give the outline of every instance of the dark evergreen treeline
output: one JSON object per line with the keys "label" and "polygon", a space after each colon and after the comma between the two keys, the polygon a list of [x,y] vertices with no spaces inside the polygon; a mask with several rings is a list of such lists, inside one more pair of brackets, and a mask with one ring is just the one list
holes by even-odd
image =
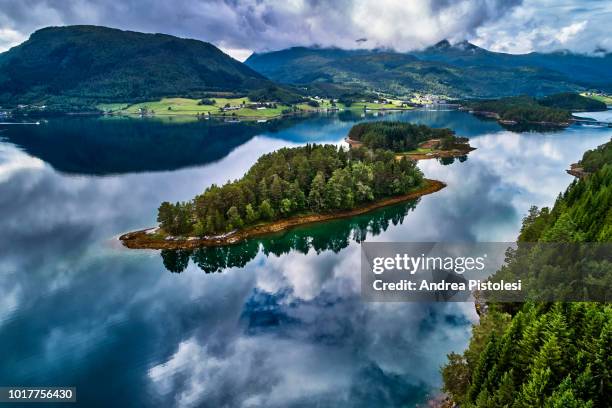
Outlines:
{"label": "dark evergreen treeline", "polygon": [[531,300],[551,301],[556,300],[570,301],[589,300],[605,301],[610,299],[610,290],[612,286],[612,208],[612,165],[608,165],[584,179],[573,183],[564,194],[559,196],[552,210],[545,208],[539,210],[534,206],[524,219],[516,250],[507,254],[507,265],[501,268],[492,279],[510,281],[521,279],[524,287],[523,293]]}
{"label": "dark evergreen treeline", "polygon": [[545,207],[539,211],[533,206],[529,213],[524,219],[518,242],[612,242],[612,161],[588,177],[573,182],[563,195],[559,196],[552,210]]}
{"label": "dark evergreen treeline", "polygon": [[534,123],[538,122],[559,123],[559,124],[568,122],[571,118],[571,113],[567,110],[549,106],[545,106],[539,103],[535,98],[527,96],[517,96],[491,100],[468,101],[462,104],[471,110],[478,112],[492,112],[497,114],[501,120],[512,121],[519,123]]}
{"label": "dark evergreen treeline", "polygon": [[584,155],[580,163],[582,167],[585,171],[590,173],[594,172],[605,165],[607,163],[612,163],[612,141],[602,145],[595,149],[587,151]]}
{"label": "dark evergreen treeline", "polygon": [[[608,303],[544,303],[528,302],[523,304],[489,303],[489,310],[474,329],[468,349],[462,354],[450,353],[447,365],[442,368],[445,389],[461,407],[541,407],[561,408],[609,406],[609,399],[612,394],[611,381],[612,359],[612,306]],[[598,260],[585,262],[583,258],[572,252],[555,254],[567,266],[561,269],[552,268],[540,261],[550,254],[538,252],[537,244],[532,250],[521,250],[521,243],[530,242],[592,242],[609,243],[612,239],[612,162],[609,162],[593,174],[575,182],[557,200],[552,210],[532,208],[523,225],[519,238],[519,248],[516,253],[509,253],[508,266],[496,274],[495,278],[532,280],[535,289],[543,291],[573,272],[573,264],[592,268],[582,282],[570,279],[569,286],[580,290],[601,291],[600,295],[607,296],[612,284],[612,265],[609,253]],[[562,291],[568,285],[557,285],[557,290]]]}
{"label": "dark evergreen treeline", "polygon": [[408,212],[415,209],[419,199],[407,201],[397,205],[382,208],[375,211],[353,217],[292,229],[285,233],[246,240],[235,245],[208,247],[204,247],[193,250],[162,250],[161,255],[165,268],[171,272],[180,273],[188,266],[190,260],[206,273],[221,272],[227,268],[244,267],[261,251],[267,256],[271,255],[280,256],[293,251],[306,254],[312,249],[318,253],[325,251],[338,252],[347,247],[351,241],[362,242],[369,236],[376,236],[387,230],[392,225],[402,224]]}
{"label": "dark evergreen treeline", "polygon": [[609,304],[584,302],[560,303],[526,303],[512,318],[508,314],[493,311],[481,319],[480,325],[474,327],[470,345],[463,355],[452,353],[448,356],[449,361],[442,371],[445,389],[461,407],[510,407],[531,408],[535,407],[566,408],[606,407],[612,392],[610,384],[612,333],[612,308]]}
{"label": "dark evergreen treeline", "polygon": [[351,128],[348,137],[353,140],[362,142],[367,147],[388,149],[398,152],[403,152],[416,149],[420,143],[432,139],[441,139],[442,143],[441,149],[452,148],[454,144],[460,141],[466,141],[462,138],[456,138],[453,130],[446,128],[431,128],[427,126],[397,121],[376,121],[357,124]]}
{"label": "dark evergreen treeline", "polygon": [[[233,149],[251,139],[254,135],[269,132],[274,133],[302,122],[305,118],[298,115],[279,121],[269,121],[265,123],[257,123],[253,121],[243,121],[239,123],[229,123],[211,120],[191,121],[193,122],[150,120],[135,120],[131,118],[95,118],[80,116],[67,117],[47,121],[44,126],[22,126],[20,130],[13,126],[2,132],[2,137],[34,156],[38,157],[51,165],[58,171],[75,174],[88,174],[103,175],[133,172],[170,170],[209,163],[224,157]],[[58,137],[62,138],[63,144],[54,143]]]}
{"label": "dark evergreen treeline", "polygon": [[290,90],[272,84],[262,88],[250,91],[247,96],[252,102],[268,102],[272,101],[287,105],[291,105],[303,102],[310,101],[310,100]]}
{"label": "dark evergreen treeline", "polygon": [[541,105],[551,107],[573,111],[604,111],[608,109],[605,103],[591,98],[585,97],[576,93],[567,92],[547,96],[542,98],[538,101]]}
{"label": "dark evergreen treeline", "polygon": [[408,159],[396,160],[393,152],[382,150],[352,149],[348,151],[333,145],[313,145],[293,148],[285,148],[262,156],[241,179],[220,186],[212,185],[192,201],[173,204],[164,201],[159,208],[158,220],[162,229],[170,234],[203,236],[223,233],[257,224],[290,217],[297,214],[331,212],[351,209],[375,200],[391,196],[405,194],[422,185],[423,175],[414,162]]}

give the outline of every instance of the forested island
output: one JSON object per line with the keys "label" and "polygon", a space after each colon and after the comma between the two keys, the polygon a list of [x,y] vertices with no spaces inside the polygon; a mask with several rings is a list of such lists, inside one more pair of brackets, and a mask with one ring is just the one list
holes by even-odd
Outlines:
{"label": "forested island", "polygon": [[603,102],[573,93],[560,93],[539,99],[529,96],[520,96],[486,100],[473,100],[465,101],[461,104],[463,109],[466,109],[477,115],[493,118],[506,125],[518,125],[533,124],[559,126],[568,126],[572,121],[571,112],[584,111],[604,111],[608,108]]}
{"label": "forested island", "polygon": [[332,251],[336,253],[347,247],[353,242],[362,242],[370,236],[377,236],[392,226],[401,225],[410,212],[417,207],[418,200],[410,200],[353,217],[347,217],[343,220],[336,220],[333,226],[328,226],[322,223],[304,228],[296,228],[285,231],[281,234],[274,234],[248,239],[233,245],[215,246],[203,246],[195,248],[163,249],[159,253],[167,270],[173,273],[179,273],[186,269],[190,260],[200,269],[207,273],[222,272],[230,268],[243,268],[261,252],[268,255],[272,254],[278,257],[291,252],[296,252],[307,255],[313,249],[317,254],[326,251]]}
{"label": "forested island", "polygon": [[411,199],[434,192],[444,187],[444,183],[425,179],[414,161],[407,158],[397,158],[393,151],[382,149],[353,148],[348,150],[332,145],[310,144],[302,147],[286,148],[262,156],[241,179],[227,183],[222,186],[213,185],[191,201],[173,203],[165,202],[160,205],[158,213],[159,228],[128,233],[120,238],[126,246],[134,248],[187,248],[234,243],[249,237],[279,231],[296,225],[365,213],[373,209]]}
{"label": "forested island", "polygon": [[[471,340],[467,350],[462,354],[451,353],[447,364],[442,370],[444,385],[453,402],[463,407],[601,407],[608,405],[611,392],[611,370],[610,349],[612,342],[612,307],[602,299],[609,299],[610,273],[612,266],[608,244],[569,246],[566,252],[552,251],[534,243],[610,243],[612,239],[612,159],[601,160],[600,152],[609,152],[610,141],[606,146],[585,155],[585,162],[594,157],[591,175],[573,182],[564,194],[560,195],[552,209],[533,207],[525,218],[518,240],[518,249],[507,254],[507,265],[495,274],[492,279],[523,280],[536,298],[575,298],[599,300],[603,302],[557,302],[489,303],[487,312],[482,314],[479,325],[474,326]],[[590,253],[589,262],[585,264],[583,256],[585,251]],[[559,284],[564,280],[569,284]]]}
{"label": "forested island", "polygon": [[355,124],[351,129],[346,140],[353,147],[364,146],[371,149],[387,149],[397,153],[402,156],[407,156],[415,160],[440,157],[458,157],[466,155],[469,151],[474,150],[468,143],[468,139],[456,136],[453,130],[446,128],[432,128],[428,126],[396,121],[379,121]]}

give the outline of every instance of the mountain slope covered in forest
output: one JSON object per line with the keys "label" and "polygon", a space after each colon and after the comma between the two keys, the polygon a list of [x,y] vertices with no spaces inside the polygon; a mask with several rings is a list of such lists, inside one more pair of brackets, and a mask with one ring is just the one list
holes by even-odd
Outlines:
{"label": "mountain slope covered in forest", "polygon": [[423,91],[460,97],[493,97],[525,94],[538,96],[590,88],[612,89],[612,54],[596,57],[561,52],[548,54],[538,53],[519,55],[491,52],[467,42],[452,45],[446,40],[423,50],[407,53],[376,49],[345,50],[330,48],[298,47],[266,53],[255,53],[246,60],[245,64],[273,80],[284,83],[307,85],[316,89],[369,89],[401,94],[412,91]]}
{"label": "mountain slope covered in forest", "polygon": [[69,26],[65,27],[49,27],[34,32],[27,41],[0,55],[0,105],[33,104],[80,106],[103,102],[129,102],[149,100],[167,96],[182,96],[199,97],[207,92],[241,92],[268,87],[272,83],[260,74],[225,54],[210,43],[162,34],[148,34],[96,26]]}
{"label": "mountain slope covered in forest", "polygon": [[[489,309],[473,329],[470,343],[464,354],[450,353],[447,365],[442,368],[445,389],[456,403],[464,407],[604,407],[612,392],[611,384],[612,360],[609,352],[612,345],[612,308],[608,302],[612,264],[608,245],[612,240],[612,163],[601,153],[607,150],[605,146],[585,154],[592,164],[594,173],[576,181],[557,200],[553,209],[533,207],[525,218],[518,241],[518,250],[507,253],[507,264],[493,276],[495,281],[520,279],[530,287],[534,299],[540,296],[556,299],[586,298],[592,300],[607,300],[607,302],[554,302],[490,303]],[[563,252],[547,250],[549,243],[563,243]],[[598,255],[586,261],[580,254]]]}

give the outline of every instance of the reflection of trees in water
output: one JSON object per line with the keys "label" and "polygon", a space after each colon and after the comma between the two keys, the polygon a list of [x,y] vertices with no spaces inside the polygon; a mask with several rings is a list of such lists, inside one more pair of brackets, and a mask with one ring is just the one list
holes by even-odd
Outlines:
{"label": "reflection of trees in water", "polygon": [[324,251],[330,250],[336,253],[345,248],[353,241],[360,243],[366,239],[368,235],[375,236],[380,234],[388,229],[390,225],[402,224],[406,215],[417,206],[418,200],[413,200],[405,203],[380,209],[369,213],[345,219],[336,220],[294,228],[286,232],[260,238],[251,239],[234,245],[218,247],[205,247],[194,250],[162,250],[161,255],[164,265],[168,271],[178,273],[186,269],[190,259],[201,269],[206,273],[220,272],[228,268],[237,267],[241,268],[256,257],[260,250],[267,256],[273,255],[278,256],[294,251],[305,254],[312,249],[318,254]]}
{"label": "reflection of trees in water", "polygon": [[462,163],[466,161],[469,157],[466,155],[461,155],[463,156],[453,157],[444,157],[438,158],[438,161],[443,165],[448,165],[452,164],[457,160]]}
{"label": "reflection of trees in water", "polygon": [[191,252],[190,250],[163,250],[161,254],[164,265],[168,271],[178,273],[182,272],[188,265]]}
{"label": "reflection of trees in water", "polygon": [[12,127],[2,134],[7,140],[17,145],[29,154],[37,157],[53,166],[58,171],[74,174],[99,175],[131,173],[149,171],[164,171],[205,164],[224,158],[233,150],[257,135],[266,132],[273,134],[296,125],[306,120],[307,116],[296,116],[280,120],[272,120],[265,123],[250,122],[228,123],[215,120],[192,120],[187,122],[176,120],[139,119],[122,117],[105,118],[75,117],[53,119],[39,126]]}
{"label": "reflection of trees in water", "polygon": [[519,123],[515,124],[501,124],[502,127],[507,130],[518,133],[531,132],[545,133],[558,132],[564,129],[563,126],[547,124],[531,123]]}

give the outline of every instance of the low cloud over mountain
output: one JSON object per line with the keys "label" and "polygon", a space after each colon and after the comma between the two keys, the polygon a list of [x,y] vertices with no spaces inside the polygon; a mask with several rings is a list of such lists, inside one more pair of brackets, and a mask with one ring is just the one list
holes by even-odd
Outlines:
{"label": "low cloud over mountain", "polygon": [[594,0],[588,2],[537,0],[415,0],[410,2],[390,0],[340,0],[336,1],[306,0],[283,2],[268,0],[196,0],[154,1],[128,0],[120,2],[112,0],[69,0],[65,1],[29,0],[20,1],[0,0],[0,50],[16,45],[26,39],[32,31],[47,25],[94,24],[148,32],[162,32],[212,42],[239,59],[244,59],[253,51],[275,50],[298,45],[335,46],[345,48],[392,48],[399,51],[419,49],[446,38],[457,41],[466,39],[486,48],[515,53],[564,49],[581,52],[593,52],[596,48],[612,50],[612,41],[604,30],[612,15],[612,6],[609,2]]}

